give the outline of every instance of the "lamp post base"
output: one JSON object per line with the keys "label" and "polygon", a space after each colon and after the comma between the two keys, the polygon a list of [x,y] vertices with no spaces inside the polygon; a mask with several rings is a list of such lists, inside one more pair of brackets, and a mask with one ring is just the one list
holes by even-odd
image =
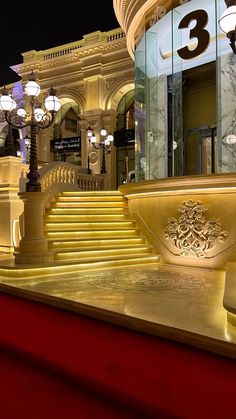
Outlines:
{"label": "lamp post base", "polygon": [[[39,265],[48,263],[53,262],[54,258],[54,254],[49,252],[48,251],[48,244],[46,239],[42,240],[26,240],[22,239],[20,243],[20,245],[19,252],[15,252],[14,254],[15,258],[15,262],[16,264]],[[38,248],[38,252],[37,254],[37,250]]]}
{"label": "lamp post base", "polygon": [[48,250],[48,243],[47,239],[43,236],[43,219],[44,201],[47,195],[46,193],[38,192],[25,192],[23,193],[19,193],[19,197],[21,198],[24,203],[23,224],[23,229],[24,233],[23,237],[20,241],[18,250],[15,254],[15,262],[18,264],[36,264],[47,263],[53,261],[53,253]]}

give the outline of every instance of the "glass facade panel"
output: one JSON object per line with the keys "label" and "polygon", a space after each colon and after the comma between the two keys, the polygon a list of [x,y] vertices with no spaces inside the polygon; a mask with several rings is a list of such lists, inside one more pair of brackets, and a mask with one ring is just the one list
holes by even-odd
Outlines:
{"label": "glass facade panel", "polygon": [[182,18],[182,15],[179,11],[173,10],[172,15],[172,73],[169,77],[168,94],[169,119],[168,132],[169,167],[168,172],[169,176],[178,176],[183,175],[183,123],[183,81],[182,60],[180,56],[175,53],[182,45],[182,32],[178,30],[178,25]]}
{"label": "glass facade panel", "polygon": [[147,178],[146,173],[146,165],[145,142],[145,135],[146,113],[145,86],[146,81],[145,68],[145,40],[146,36],[144,36],[136,51],[135,58],[135,167],[136,177],[137,181],[145,180]]}
{"label": "glass facade panel", "polygon": [[236,171],[236,146],[230,141],[236,133],[236,74],[234,69],[236,57],[229,45],[229,41],[221,31],[218,24],[219,17],[226,8],[225,0],[192,0],[190,1],[180,1],[178,6],[158,16],[156,21],[144,34],[137,47],[135,55],[136,77],[136,104],[135,109],[136,131],[136,166],[137,180],[165,178],[171,176],[194,175]]}
{"label": "glass facade panel", "polygon": [[[235,138],[235,143],[231,140],[236,134],[236,71],[235,73],[236,56],[229,45],[229,40],[221,30],[217,24],[217,59],[216,63],[217,69],[217,95],[218,111],[217,126],[218,148],[218,153],[219,157],[218,164],[218,172],[236,172],[236,136]],[[221,0],[216,0],[216,12],[217,18],[217,22],[226,8],[225,2]]]}

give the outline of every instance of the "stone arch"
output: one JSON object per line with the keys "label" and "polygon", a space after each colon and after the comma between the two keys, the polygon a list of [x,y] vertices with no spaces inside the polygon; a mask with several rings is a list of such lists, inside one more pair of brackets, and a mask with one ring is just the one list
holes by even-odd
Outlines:
{"label": "stone arch", "polygon": [[113,87],[112,91],[107,98],[106,105],[106,109],[113,109],[115,112],[122,97],[129,91],[134,89],[135,87],[134,81],[133,80],[124,84],[124,82],[120,83]]}
{"label": "stone arch", "polygon": [[57,91],[57,95],[61,101],[64,101],[65,99],[69,101],[73,101],[79,106],[80,112],[81,113],[83,113],[85,108],[85,97],[83,92],[81,88],[81,90],[75,89],[58,89]]}
{"label": "stone arch", "polygon": [[57,113],[54,120],[53,126],[54,132],[54,137],[55,135],[58,139],[61,135],[61,127],[69,112],[73,111],[72,112],[78,116],[78,120],[80,118],[79,116],[81,112],[81,109],[78,103],[71,97],[67,97],[71,95],[69,95],[66,97],[64,96],[60,98],[61,103],[61,107],[59,111]]}
{"label": "stone arch", "polygon": [[57,113],[54,120],[54,124],[60,123],[63,122],[64,118],[65,118],[66,114],[71,107],[75,112],[76,113],[78,113],[78,108],[80,109],[79,105],[75,100],[68,97],[63,97],[61,98],[60,99],[61,103],[61,107],[59,111]]}

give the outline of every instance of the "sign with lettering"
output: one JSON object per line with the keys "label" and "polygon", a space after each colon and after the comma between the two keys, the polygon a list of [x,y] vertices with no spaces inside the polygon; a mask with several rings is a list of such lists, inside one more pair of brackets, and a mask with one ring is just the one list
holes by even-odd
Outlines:
{"label": "sign with lettering", "polygon": [[114,145],[120,147],[118,146],[123,146],[127,145],[131,143],[134,143],[135,139],[135,130],[133,129],[128,129],[126,130],[115,131],[114,134]]}
{"label": "sign with lettering", "polygon": [[183,59],[191,59],[196,57],[203,53],[208,48],[210,41],[210,35],[206,28],[208,21],[208,15],[206,11],[202,9],[198,9],[200,10],[195,10],[185,15],[179,24],[178,29],[188,29],[192,21],[196,22],[195,23],[194,27],[190,29],[189,35],[190,41],[193,37],[197,39],[197,44],[195,48],[191,49],[187,46],[177,50],[178,55]]}
{"label": "sign with lettering", "polygon": [[52,153],[53,152],[67,151],[76,152],[74,151],[79,152],[81,151],[81,137],[77,137],[79,136],[75,137],[72,137],[60,139],[55,139],[51,140],[50,144]]}
{"label": "sign with lettering", "polygon": [[[146,61],[145,72],[149,78],[176,73],[214,61],[216,61],[216,50],[218,55],[230,54],[232,51],[229,45],[229,41],[225,35],[220,29],[218,24],[216,12],[216,2],[212,0],[184,0],[179,2],[181,4],[172,10],[157,16],[156,21],[150,28],[143,37],[136,49],[136,66],[143,69],[143,51],[145,51],[146,57]],[[218,15],[226,9],[225,0],[218,0]],[[217,39],[220,41],[217,47],[216,43]]]}

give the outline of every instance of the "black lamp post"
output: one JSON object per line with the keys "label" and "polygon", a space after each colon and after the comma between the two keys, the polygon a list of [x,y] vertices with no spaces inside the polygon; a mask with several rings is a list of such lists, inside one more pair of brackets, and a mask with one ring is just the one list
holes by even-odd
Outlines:
{"label": "black lamp post", "polygon": [[26,152],[26,162],[28,161],[28,157],[30,148],[30,138],[26,135],[24,140],[25,144]]}
{"label": "black lamp post", "polygon": [[17,156],[16,150],[14,148],[14,143],[13,136],[12,127],[9,123],[8,126],[8,131],[5,142],[5,146],[4,155],[7,156]]}
{"label": "black lamp post", "polygon": [[90,158],[88,154],[87,163],[87,174],[92,174],[92,171],[90,167]]}
{"label": "black lamp post", "polygon": [[22,128],[30,126],[30,148],[29,167],[29,171],[27,174],[28,181],[26,184],[26,192],[40,192],[41,190],[40,175],[38,171],[37,146],[36,136],[38,128],[44,129],[49,127],[52,123],[55,117],[56,112],[59,110],[61,105],[59,99],[55,96],[56,92],[51,86],[49,94],[44,103],[45,110],[38,106],[37,99],[36,99],[40,92],[40,87],[36,80],[35,76],[32,72],[25,87],[25,92],[30,98],[30,111],[28,112],[22,108],[16,109],[16,103],[5,87],[3,88],[1,97],[0,98],[0,122],[7,121],[9,125],[15,128]]}
{"label": "black lamp post", "polygon": [[230,40],[230,45],[235,55],[236,53],[236,0],[225,0],[225,1],[227,8],[224,12],[219,20],[219,25],[221,29],[226,35]]}
{"label": "black lamp post", "polygon": [[[91,137],[94,135],[93,132],[92,128],[89,126],[86,131],[87,131],[87,136],[89,140],[89,145],[91,141]],[[92,171],[90,167],[90,160],[89,153],[88,151],[87,164],[87,174],[92,174]]]}
{"label": "black lamp post", "polygon": [[[106,168],[105,155],[111,153],[111,144],[113,140],[113,136],[111,134],[107,135],[107,131],[104,129],[103,128],[100,132],[101,137],[104,137],[104,140],[99,142],[98,144],[96,141],[96,137],[91,130],[92,129],[88,129],[88,134],[87,134],[89,142],[89,143],[93,143],[92,144],[95,149],[101,149],[102,151],[102,159],[101,170],[101,174],[106,174],[107,172]],[[92,135],[89,134],[92,132]]]}

